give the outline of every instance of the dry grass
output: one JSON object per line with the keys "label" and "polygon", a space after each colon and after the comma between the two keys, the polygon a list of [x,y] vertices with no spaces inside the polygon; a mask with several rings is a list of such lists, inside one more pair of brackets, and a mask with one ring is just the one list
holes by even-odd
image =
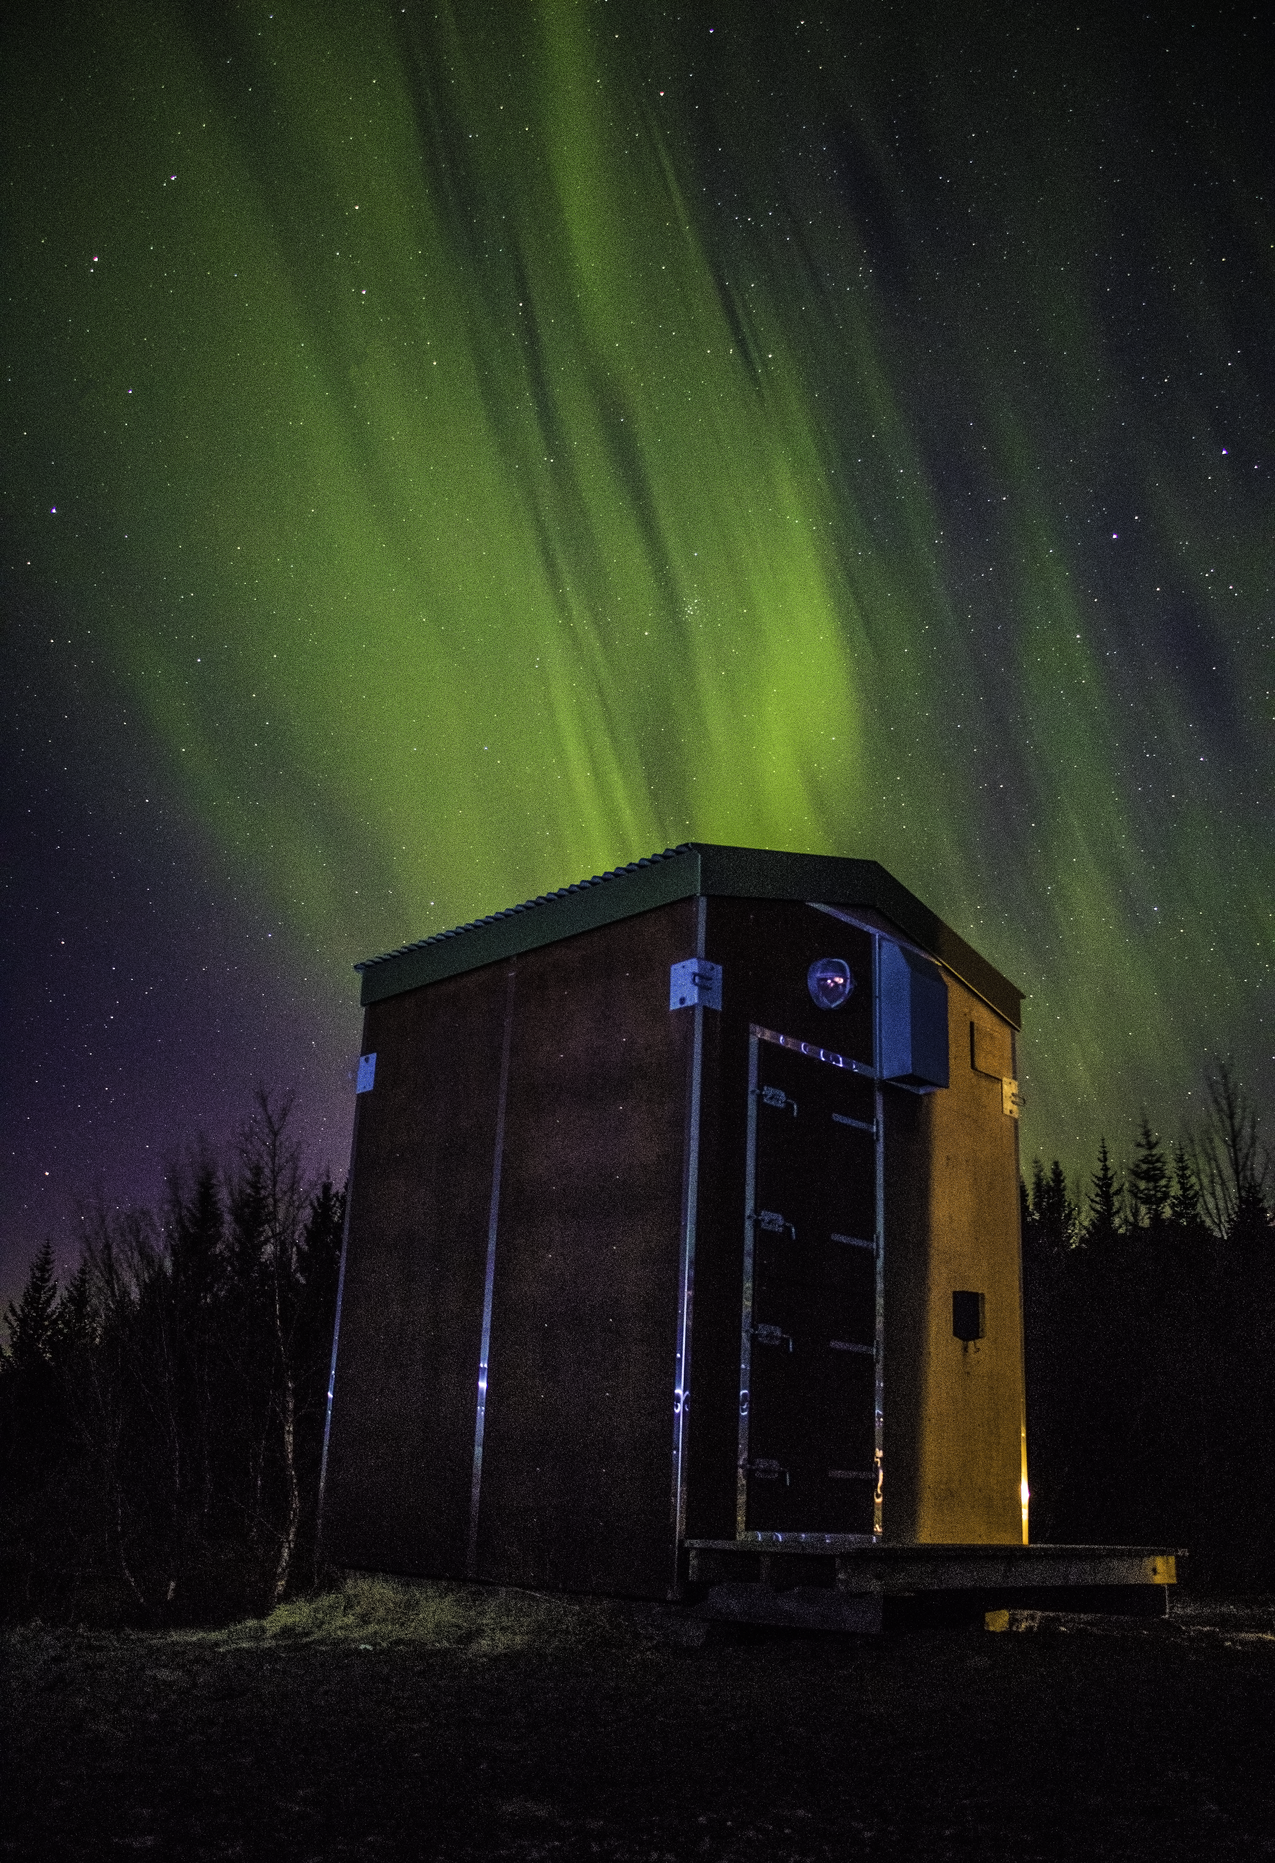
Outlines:
{"label": "dry grass", "polygon": [[635,1614],[605,1600],[553,1597],[503,1588],[470,1586],[442,1581],[412,1582],[382,1575],[351,1575],[338,1588],[285,1602],[262,1621],[233,1626],[217,1635],[232,1640],[352,1643],[360,1647],[379,1648],[397,1645],[495,1655],[531,1650],[566,1651],[634,1640]]}

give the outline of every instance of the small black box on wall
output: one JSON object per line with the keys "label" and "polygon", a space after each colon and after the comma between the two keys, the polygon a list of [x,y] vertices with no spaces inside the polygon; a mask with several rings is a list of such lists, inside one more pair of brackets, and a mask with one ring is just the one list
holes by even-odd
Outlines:
{"label": "small black box on wall", "polygon": [[954,1336],[966,1343],[982,1339],[985,1333],[985,1295],[981,1292],[961,1290],[953,1292],[952,1300],[953,1312],[952,1323]]}

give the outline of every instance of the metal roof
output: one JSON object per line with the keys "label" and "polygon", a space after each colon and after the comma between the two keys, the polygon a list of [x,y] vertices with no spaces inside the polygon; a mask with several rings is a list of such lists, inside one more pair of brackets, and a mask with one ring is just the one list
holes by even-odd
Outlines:
{"label": "metal roof", "polygon": [[363,1006],[599,927],[680,899],[705,896],[791,900],[864,911],[880,916],[937,959],[1016,1027],[1021,1027],[1021,992],[876,861],[693,843],[687,843],[354,965],[360,975]]}

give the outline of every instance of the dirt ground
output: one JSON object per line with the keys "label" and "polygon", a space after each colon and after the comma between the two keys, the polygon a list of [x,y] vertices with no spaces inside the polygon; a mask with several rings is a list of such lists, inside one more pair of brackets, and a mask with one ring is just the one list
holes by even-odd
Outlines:
{"label": "dirt ground", "polygon": [[0,1859],[119,1858],[135,1852],[182,1859],[613,1859],[617,1863],[813,1859],[1194,1859],[1275,1857],[1275,1600],[1182,1602],[1169,1622],[1045,1618],[1033,1629],[930,1631],[874,1638],[704,1632],[666,1611],[473,1595],[453,1586],[410,1593],[376,1582],[318,1610],[302,1607],[226,1631],[143,1634],[29,1627],[4,1635]]}

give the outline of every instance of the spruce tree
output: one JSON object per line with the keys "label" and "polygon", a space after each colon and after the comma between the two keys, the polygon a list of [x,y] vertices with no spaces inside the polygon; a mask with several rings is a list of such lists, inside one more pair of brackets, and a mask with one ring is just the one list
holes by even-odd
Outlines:
{"label": "spruce tree", "polygon": [[224,1270],[225,1224],[216,1168],[206,1154],[197,1156],[189,1191],[176,1175],[170,1183],[168,1223],[170,1256],[174,1283],[183,1308],[206,1308],[220,1289]]}
{"label": "spruce tree", "polygon": [[1069,1249],[1074,1246],[1078,1238],[1079,1210],[1069,1194],[1064,1172],[1059,1161],[1055,1159],[1051,1167],[1048,1184],[1050,1220],[1060,1248]]}
{"label": "spruce tree", "polygon": [[10,1337],[8,1355],[15,1370],[20,1373],[48,1367],[52,1361],[55,1342],[58,1293],[51,1241],[46,1239],[32,1262],[27,1281],[17,1304],[9,1303],[5,1318]]}
{"label": "spruce tree", "polygon": [[1084,1237],[1089,1242],[1113,1239],[1123,1232],[1123,1195],[1111,1164],[1108,1146],[1104,1137],[1100,1142],[1098,1168],[1092,1175]]}
{"label": "spruce tree", "polygon": [[1060,1254],[1074,1246],[1077,1239],[1078,1211],[1069,1194],[1064,1171],[1059,1161],[1055,1158],[1047,1176],[1038,1158],[1034,1161],[1032,1185],[1027,1205],[1033,1240],[1048,1253]]}
{"label": "spruce tree", "polygon": [[1234,1245],[1257,1247],[1275,1242],[1275,1229],[1259,1183],[1251,1177],[1241,1183],[1236,1197],[1234,1211],[1226,1239]]}
{"label": "spruce tree", "polygon": [[1133,1224],[1137,1227],[1155,1227],[1162,1222],[1171,1202],[1173,1187],[1169,1168],[1157,1136],[1152,1132],[1145,1111],[1142,1116],[1134,1160],[1129,1169]]}
{"label": "spruce tree", "polygon": [[1173,1182],[1169,1205],[1169,1220],[1183,1230],[1198,1228],[1202,1222],[1200,1193],[1189,1158],[1181,1141],[1176,1141],[1173,1148]]}

